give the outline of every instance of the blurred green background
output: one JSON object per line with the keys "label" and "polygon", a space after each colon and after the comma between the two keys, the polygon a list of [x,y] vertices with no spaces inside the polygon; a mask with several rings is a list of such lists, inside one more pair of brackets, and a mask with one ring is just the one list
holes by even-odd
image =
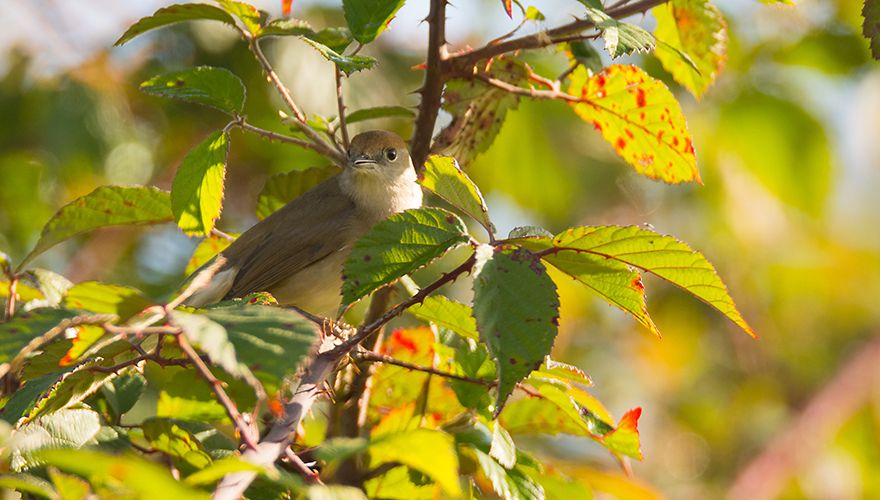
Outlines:
{"label": "blurred green background", "polygon": [[[860,32],[859,0],[803,0],[792,6],[765,5],[756,1],[717,0],[730,25],[728,59],[724,73],[700,103],[677,87],[652,56],[629,58],[669,84],[682,103],[695,143],[704,186],[667,186],[637,176],[592,129],[561,103],[524,102],[509,117],[492,148],[465,168],[485,193],[499,231],[534,223],[555,231],[582,224],[649,224],[700,249],[715,264],[742,311],[762,338],[755,342],[704,305],[657,280],[647,278],[649,307],[664,337],[660,340],[568,279],[558,279],[563,311],[555,357],[586,369],[597,385],[592,391],[618,416],[635,405],[644,407],[641,428],[645,461],[633,465],[635,476],[670,498],[880,498],[880,331],[880,82],[880,63],[872,62]],[[248,86],[247,116],[257,125],[284,132],[277,118],[278,101],[235,34],[217,24],[189,24],[161,30],[116,50],[110,46],[131,22],[169,2],[7,0],[0,21],[0,249],[19,261],[36,241],[41,227],[60,206],[102,184],[152,184],[168,189],[176,167],[191,146],[226,123],[220,112],[140,94],[136,85],[156,73],[202,64],[226,67],[242,77]],[[79,281],[95,279],[137,286],[160,298],[177,287],[196,241],[185,238],[172,224],[153,228],[103,230],[56,247],[34,263]],[[346,90],[349,106],[416,105],[421,72],[412,68],[424,54],[427,3],[411,0],[368,52],[380,59],[378,70],[353,76]],[[268,174],[325,164],[315,155],[234,131],[221,229],[238,232],[254,222],[255,199]],[[300,41],[268,41],[268,54],[307,112],[335,115],[331,67]],[[454,47],[477,46],[515,27],[495,0],[456,2],[450,10],[449,38]],[[534,443],[540,456],[555,457],[574,471],[583,466],[615,467],[605,451],[590,442],[560,438]],[[295,1],[294,15],[320,26],[344,25],[338,2]],[[534,1],[553,27],[579,11],[576,0]],[[549,48],[530,55],[530,63],[550,76],[565,68],[565,56]],[[367,125],[391,128],[408,137],[413,124],[401,119]],[[279,16],[280,0],[255,3]],[[654,21],[646,15],[632,21],[652,30]]]}

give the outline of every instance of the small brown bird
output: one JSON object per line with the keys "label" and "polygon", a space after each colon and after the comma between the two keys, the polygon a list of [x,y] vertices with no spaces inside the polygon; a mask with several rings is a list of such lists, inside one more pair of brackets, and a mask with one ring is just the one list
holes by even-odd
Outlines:
{"label": "small brown bird", "polygon": [[343,265],[355,241],[368,231],[373,225],[395,213],[422,206],[422,192],[405,143],[398,135],[384,131],[369,131],[355,136],[350,143],[347,165],[342,172],[316,186],[255,225],[241,235],[221,254],[227,261],[207,286],[197,291],[186,301],[187,305],[199,307],[219,301],[262,291],[270,292],[282,305],[294,305],[315,314],[333,315],[339,307]]}

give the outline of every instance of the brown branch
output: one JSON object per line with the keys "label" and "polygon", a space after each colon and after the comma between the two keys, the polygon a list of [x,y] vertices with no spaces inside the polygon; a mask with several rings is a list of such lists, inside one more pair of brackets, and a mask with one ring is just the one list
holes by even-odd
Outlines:
{"label": "brown branch", "polygon": [[163,367],[168,366],[188,366],[193,363],[188,359],[176,359],[164,358],[155,354],[147,354],[132,359],[109,367],[97,366],[88,367],[87,370],[90,371],[104,373],[116,373],[125,368],[136,365],[143,361],[152,361]]}
{"label": "brown branch", "polygon": [[394,358],[390,356],[369,351],[359,351],[351,354],[354,359],[374,363],[382,363],[412,370],[426,373],[463,382],[480,385],[488,387],[493,387],[498,384],[495,380],[480,379],[459,375],[429,367],[417,365]]}
{"label": "brown branch", "polygon": [[[309,141],[281,134],[260,128],[246,122],[242,121],[238,126],[243,130],[256,134],[268,140],[291,144],[298,146],[302,148],[309,149],[323,155],[325,154],[325,150]],[[331,158],[335,161],[336,161],[336,158]]]}
{"label": "brown branch", "polygon": [[289,447],[285,451],[285,456],[287,459],[297,470],[310,483],[323,485],[324,484],[317,473],[308,467],[298,455]]}
{"label": "brown branch", "polygon": [[420,90],[421,100],[410,147],[411,157],[417,172],[421,172],[424,163],[429,153],[435,125],[441,103],[443,87],[449,75],[447,60],[448,52],[445,36],[446,10],[447,0],[431,0],[429,15],[426,20],[429,24],[429,35],[426,68],[424,82]]}
{"label": "brown branch", "polygon": [[17,289],[17,285],[19,280],[19,276],[12,276],[9,281],[9,285],[8,294],[5,312],[5,321],[9,321],[13,318],[15,310],[16,297]]}
{"label": "brown branch", "polygon": [[291,111],[296,119],[295,123],[311,142],[312,148],[321,154],[330,158],[336,163],[340,165],[345,165],[345,160],[344,155],[323,140],[319,134],[315,130],[308,126],[307,119],[305,115],[297,105],[291,96],[289,91],[278,76],[273,67],[264,54],[259,44],[259,39],[242,32],[245,37],[248,41],[252,52],[258,61],[267,77],[273,84],[287,106]]}
{"label": "brown branch", "polygon": [[[570,23],[545,31],[508,40],[497,44],[487,45],[477,49],[457,53],[449,57],[449,62],[456,71],[467,71],[481,61],[503,54],[520,50],[541,48],[556,44],[566,40],[566,36],[582,32],[588,29],[597,27],[593,21],[586,19],[579,19]],[[644,12],[658,5],[666,3],[670,0],[642,0],[610,8],[606,12],[612,19],[622,19],[638,13]]]}
{"label": "brown branch", "polygon": [[345,151],[347,151],[349,147],[349,136],[346,121],[346,109],[343,98],[342,77],[342,73],[338,66],[334,65],[336,86],[336,95],[339,119],[339,126],[342,136],[342,144]]}
{"label": "brown branch", "polygon": [[227,414],[233,422],[241,435],[242,440],[248,447],[252,449],[256,448],[257,444],[252,433],[252,428],[245,422],[243,417],[232,400],[227,394],[223,388],[223,382],[216,378],[205,363],[190,344],[188,340],[184,334],[179,334],[176,339],[181,350],[194,365],[199,374],[208,382],[218,401],[225,409]]}

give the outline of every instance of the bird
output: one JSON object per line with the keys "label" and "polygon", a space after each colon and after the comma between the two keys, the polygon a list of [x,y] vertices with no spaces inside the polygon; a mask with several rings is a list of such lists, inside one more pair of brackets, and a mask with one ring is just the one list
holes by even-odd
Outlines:
{"label": "bird", "polygon": [[422,206],[422,191],[405,142],[397,135],[389,131],[373,130],[358,134],[350,142],[346,164],[341,172],[329,178],[293,200],[243,233],[216,257],[201,268],[212,266],[220,256],[225,259],[206,286],[193,293],[184,303],[196,308],[258,292],[268,292],[282,305],[292,305],[314,314],[332,316],[340,305],[343,266],[355,242],[377,223],[396,213]]}

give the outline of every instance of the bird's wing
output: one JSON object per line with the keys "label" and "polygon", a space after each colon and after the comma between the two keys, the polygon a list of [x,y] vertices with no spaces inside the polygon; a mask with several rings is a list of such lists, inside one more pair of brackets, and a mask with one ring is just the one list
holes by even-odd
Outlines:
{"label": "bird's wing", "polygon": [[[350,243],[352,222],[356,218],[354,202],[340,190],[338,176],[334,176],[296,199],[254,226],[239,237],[223,254],[238,271],[234,281],[225,297],[239,297],[255,292],[264,291]],[[320,218],[315,216],[316,211],[322,214]]]}

